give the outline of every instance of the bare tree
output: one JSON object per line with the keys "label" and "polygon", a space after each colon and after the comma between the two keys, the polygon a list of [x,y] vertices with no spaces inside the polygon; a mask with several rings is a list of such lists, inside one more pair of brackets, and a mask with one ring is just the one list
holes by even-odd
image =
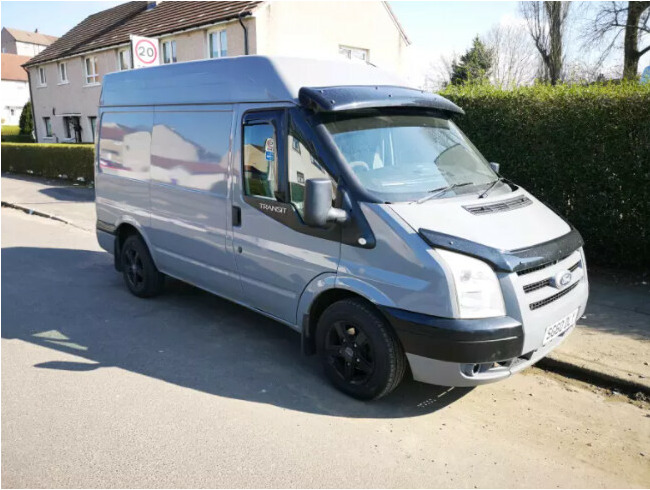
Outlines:
{"label": "bare tree", "polygon": [[503,88],[511,88],[532,82],[536,76],[537,64],[535,48],[530,41],[528,33],[523,25],[509,24],[497,24],[482,38],[493,54],[492,83]]}
{"label": "bare tree", "polygon": [[453,61],[459,57],[454,51],[452,54],[447,56],[441,55],[437,61],[429,63],[428,68],[424,76],[423,90],[434,92],[442,89],[449,84],[453,71]]}
{"label": "bare tree", "polygon": [[599,4],[599,9],[594,19],[593,24],[589,26],[586,38],[588,42],[602,42],[607,39],[608,43],[601,58],[605,58],[623,35],[624,58],[623,63],[623,79],[633,79],[637,77],[639,59],[646,53],[650,51],[650,41],[643,43],[650,33],[650,1],[641,1],[619,2],[613,1]]}
{"label": "bare tree", "polygon": [[563,52],[563,36],[571,2],[543,1],[545,2],[520,2],[521,10],[526,20],[529,32],[544,64],[547,77],[554,86],[561,78],[564,59]]}

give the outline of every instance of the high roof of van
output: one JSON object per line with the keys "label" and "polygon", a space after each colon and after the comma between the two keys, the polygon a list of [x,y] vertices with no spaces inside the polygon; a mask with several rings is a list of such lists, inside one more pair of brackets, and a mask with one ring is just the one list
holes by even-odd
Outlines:
{"label": "high roof of van", "polygon": [[287,57],[240,56],[226,58],[177,63],[142,69],[136,69],[108,74],[104,78],[100,106],[112,106],[223,103],[297,101],[299,90],[304,87],[363,86],[389,86],[408,87],[406,83],[397,76],[367,64],[343,60],[323,60]]}

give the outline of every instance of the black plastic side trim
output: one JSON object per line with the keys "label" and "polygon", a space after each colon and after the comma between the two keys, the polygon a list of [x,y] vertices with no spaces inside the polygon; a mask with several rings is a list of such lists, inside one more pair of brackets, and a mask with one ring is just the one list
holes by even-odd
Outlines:
{"label": "black plastic side trim", "polygon": [[[245,202],[271,218],[296,231],[303,234],[362,248],[374,248],[376,241],[373,233],[369,228],[359,227],[360,220],[356,216],[355,209],[349,208],[350,220],[342,225],[333,223],[324,228],[313,227],[305,224],[293,204],[245,195],[243,197]],[[358,243],[359,236],[366,239],[364,246]]]}
{"label": "black plastic side trim", "polygon": [[474,363],[496,362],[515,358],[522,354],[524,337],[521,323],[509,317],[501,317],[482,319],[454,319],[431,316],[390,307],[379,307],[395,330],[404,348],[405,352],[447,362]]}
{"label": "black plastic side trim", "polygon": [[538,266],[550,262],[564,258],[582,246],[584,242],[579,232],[574,228],[567,234],[552,240],[530,247],[507,251],[494,248],[461,238],[421,228],[419,233],[427,243],[431,246],[462,253],[481,259],[489,263],[498,271],[515,272]]}
{"label": "black plastic side trim", "polygon": [[112,224],[98,219],[96,222],[96,229],[110,234],[115,234],[117,228],[116,226]]}

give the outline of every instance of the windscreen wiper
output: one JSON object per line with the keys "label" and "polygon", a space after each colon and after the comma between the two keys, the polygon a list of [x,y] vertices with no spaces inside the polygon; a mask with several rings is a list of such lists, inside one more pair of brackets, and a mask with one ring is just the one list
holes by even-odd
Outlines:
{"label": "windscreen wiper", "polygon": [[469,185],[473,185],[473,182],[467,182],[463,183],[458,183],[447,186],[442,187],[428,191],[428,195],[427,195],[420,199],[416,201],[411,201],[418,204],[422,203],[436,197],[441,195],[453,189]]}
{"label": "windscreen wiper", "polygon": [[482,198],[486,197],[491,190],[495,187],[497,183],[498,183],[505,179],[503,177],[499,177],[499,178],[493,181],[488,187],[485,191],[478,196],[479,199]]}

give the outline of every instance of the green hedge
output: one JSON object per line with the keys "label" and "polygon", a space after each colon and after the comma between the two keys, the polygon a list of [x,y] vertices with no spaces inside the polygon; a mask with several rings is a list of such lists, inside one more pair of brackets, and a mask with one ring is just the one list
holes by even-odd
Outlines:
{"label": "green hedge", "polygon": [[441,93],[463,108],[467,115],[456,118],[456,122],[489,160],[501,163],[503,175],[521,185],[564,215],[584,236],[589,262],[602,265],[650,270],[650,85],[622,84],[617,85],[565,86],[536,86],[503,91],[487,86],[449,87]]}
{"label": "green hedge", "polygon": [[1,136],[11,136],[18,135],[20,131],[20,130],[19,126],[15,125],[2,125],[1,130]]}
{"label": "green hedge", "polygon": [[14,135],[1,135],[1,142],[26,143],[35,143],[31,135],[21,134],[16,134]]}
{"label": "green hedge", "polygon": [[94,145],[90,144],[35,144],[13,143],[2,143],[1,147],[2,165],[2,171],[9,171],[24,174],[28,174],[50,178],[66,178],[70,180],[77,180],[80,176],[87,182],[92,182],[94,177],[93,169],[94,155]]}

